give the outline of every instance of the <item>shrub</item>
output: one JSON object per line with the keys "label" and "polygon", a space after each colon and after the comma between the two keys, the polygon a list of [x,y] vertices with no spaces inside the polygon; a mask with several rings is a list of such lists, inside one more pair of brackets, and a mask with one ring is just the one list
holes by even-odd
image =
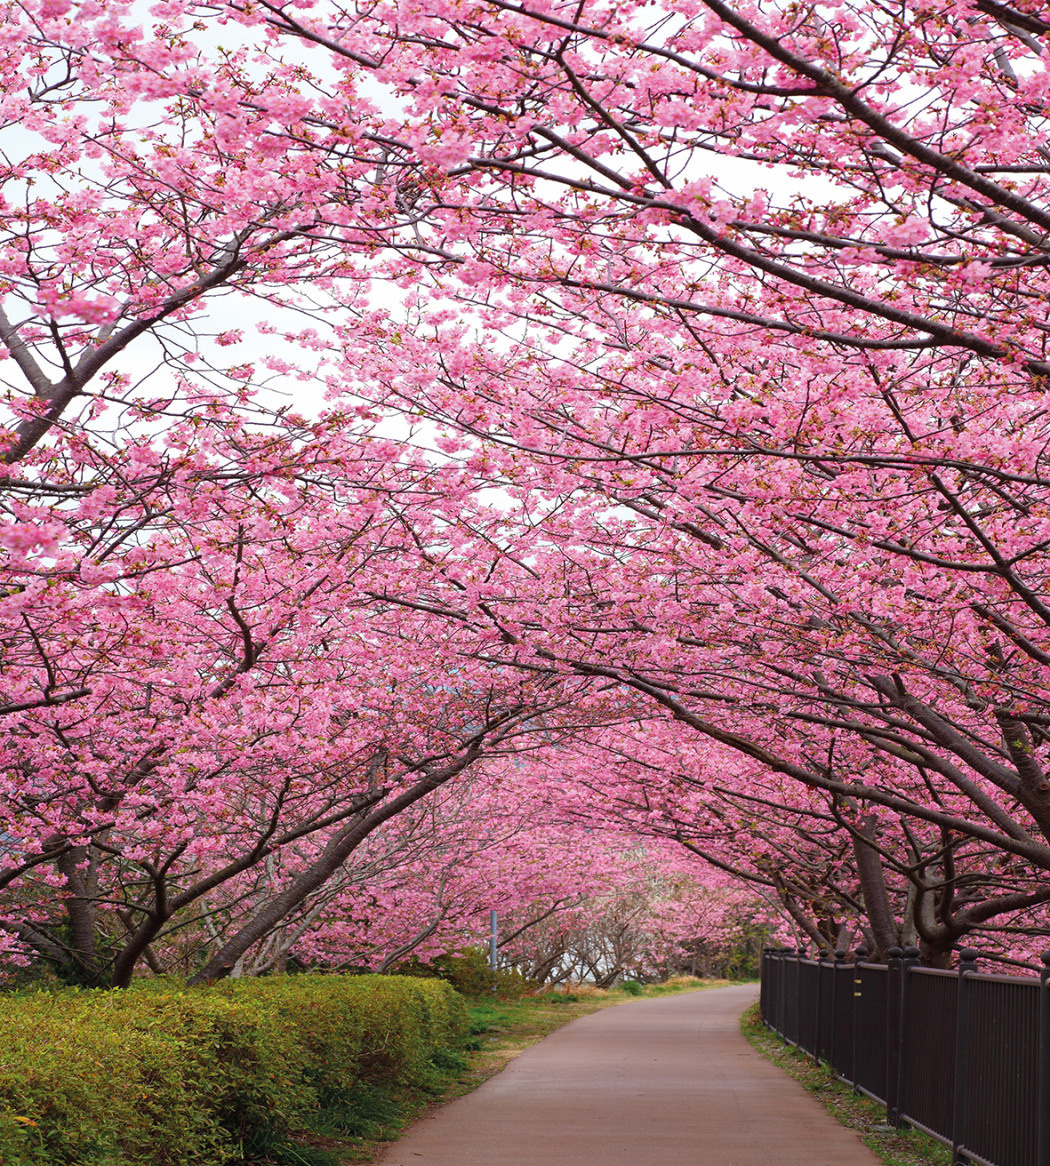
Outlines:
{"label": "shrub", "polygon": [[223,983],[209,988],[189,988],[164,980],[149,981],[123,992],[64,990],[10,994],[0,1017],[0,1162],[10,1166],[215,1166],[240,1158],[243,1147],[277,1139],[350,1087],[378,1083],[411,1085],[426,1080],[431,1058],[462,1044],[466,1031],[465,1006],[445,984],[392,977],[299,976]]}
{"label": "shrub", "polygon": [[493,986],[497,996],[504,999],[517,999],[537,988],[535,982],[511,969],[497,968],[494,978],[488,962],[487,949],[478,947],[437,956],[425,963],[412,959],[399,966],[398,973],[415,977],[443,979],[463,995],[475,998],[493,994]]}

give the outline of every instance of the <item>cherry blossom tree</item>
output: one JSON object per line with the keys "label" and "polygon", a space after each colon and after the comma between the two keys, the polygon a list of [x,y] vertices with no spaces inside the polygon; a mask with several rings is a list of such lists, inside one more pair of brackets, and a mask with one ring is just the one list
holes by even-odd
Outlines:
{"label": "cherry blossom tree", "polygon": [[[1045,23],[1025,8],[959,3],[932,15],[920,7],[758,8],[713,2],[668,12],[596,4],[570,10],[485,3],[433,8],[405,30],[381,9],[350,23],[318,4],[307,17],[267,9],[271,27],[339,52],[345,34],[417,114],[431,110],[431,136],[421,147],[406,139],[401,159],[434,167],[426,236],[435,262],[460,271],[459,301],[505,337],[500,346],[435,308],[413,340],[378,327],[366,361],[390,398],[427,411],[454,431],[482,442],[477,473],[513,493],[529,516],[529,554],[558,543],[579,581],[563,617],[549,614],[556,586],[523,618],[522,590],[507,588],[525,652],[538,646],[561,666],[618,680],[666,708],[680,722],[811,788],[936,827],[941,851],[962,836],[1047,870],[1050,786],[1037,759],[1045,724],[1045,428],[1044,209]],[[424,45],[430,71],[423,85],[414,59]],[[440,375],[424,362],[440,337]]]}
{"label": "cherry blossom tree", "polygon": [[[200,975],[219,976],[330,879],[368,835],[490,753],[556,740],[562,725],[583,720],[587,683],[503,672],[472,658],[470,639],[450,633],[448,623],[382,600],[391,588],[423,587],[448,540],[441,511],[455,512],[457,474],[414,462],[387,441],[345,426],[256,434],[223,409],[169,435],[160,449],[141,439],[112,461],[110,478],[54,510],[64,524],[40,559],[10,566],[3,618],[8,655],[2,808],[4,927],[53,961],[70,965],[83,978],[125,984],[162,934],[200,920],[200,909],[225,912],[223,940]],[[82,692],[77,700],[55,700],[50,693]]]}
{"label": "cherry blossom tree", "polygon": [[[110,827],[113,767],[138,791],[174,754],[152,719],[183,716],[138,658],[170,644],[159,610],[191,629],[175,653],[202,693],[275,636],[311,663],[328,649],[295,638],[289,613],[317,606],[338,623],[344,597],[292,520],[271,514],[276,481],[300,483],[282,503],[326,530],[369,584],[354,592],[390,641],[411,638],[435,670],[393,671],[432,715],[404,765],[466,763],[476,726],[499,739],[537,711],[554,718],[567,685],[617,685],[632,716],[674,719],[684,742],[713,742],[744,757],[735,813],[756,766],[785,778],[783,804],[832,815],[870,917],[880,879],[939,907],[926,926],[932,960],[954,941],[959,870],[991,914],[1040,907],[1029,872],[1050,870],[1050,783],[1038,759],[1047,728],[1045,232],[1046,23],[1032,6],[965,1],[937,8],[726,4],[521,4],[476,0],[370,6],[166,3],[152,9],[46,1],[5,9],[6,226],[0,335],[11,361],[7,549],[13,853],[22,863],[50,813],[73,904],[89,900],[80,841]],[[442,455],[402,469],[383,445],[381,483],[345,445],[313,478],[316,450],[391,410],[431,422]],[[339,400],[309,456],[296,419],[243,386],[267,375],[320,379]],[[113,754],[76,763],[98,800],[87,813],[53,752],[81,719]],[[269,353],[237,349],[250,302],[266,303]],[[168,889],[150,874],[134,943],[147,947]],[[427,675],[457,678],[459,736],[443,721]],[[125,703],[86,650],[140,676],[137,704]],[[275,753],[255,771],[263,806],[295,764]],[[361,489],[407,520],[383,572],[387,518],[373,517]],[[409,319],[367,298],[371,279],[400,286]],[[360,792],[379,754],[352,726]],[[236,684],[215,697],[262,733],[264,704],[241,714]],[[115,614],[126,592],[146,595],[141,629]],[[214,544],[196,565],[202,515],[215,516]],[[300,747],[326,735],[306,702]],[[263,624],[247,618],[236,596],[247,578]],[[209,741],[192,697],[186,732]],[[874,922],[882,948],[904,923]],[[496,488],[499,507],[471,493]]]}

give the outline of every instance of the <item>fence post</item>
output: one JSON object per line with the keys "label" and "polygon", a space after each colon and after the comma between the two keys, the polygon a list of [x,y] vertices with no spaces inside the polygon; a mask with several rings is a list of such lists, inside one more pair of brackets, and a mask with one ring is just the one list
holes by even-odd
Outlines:
{"label": "fence post", "polygon": [[978,954],[973,949],[965,948],[960,951],[956,1025],[956,1042],[952,1131],[952,1143],[953,1161],[957,1166],[965,1166],[966,1159],[959,1153],[966,1142],[966,1088],[968,1076],[970,1013],[969,1002],[970,996],[969,977],[977,972],[976,958]]}
{"label": "fence post", "polygon": [[778,1006],[780,980],[782,973],[782,968],[779,948],[772,948],[769,953],[770,983],[768,993],[768,1010],[767,1023],[774,1029],[778,1028],[777,1010]]}
{"label": "fence post", "polygon": [[852,971],[852,990],[850,1020],[851,1025],[850,1048],[851,1069],[850,1076],[850,1082],[855,1093],[859,1093],[857,1078],[857,1060],[858,1026],[864,1009],[863,994],[863,982],[861,976],[860,964],[866,960],[868,953],[866,946],[861,946],[856,949]]}
{"label": "fence post", "polygon": [[763,1022],[768,1026],[769,1022],[768,994],[769,990],[769,947],[764,946],[761,953],[760,962],[760,1011]]}
{"label": "fence post", "polygon": [[766,1024],[779,1034],[783,1035],[782,1013],[783,1009],[785,968],[783,946],[768,950],[768,968],[770,978],[766,1002],[768,1010],[765,1017]]}
{"label": "fence post", "polygon": [[903,990],[902,985],[902,948],[892,947],[889,951],[887,991],[887,1026],[886,1039],[887,1043],[886,1064],[887,1070],[886,1093],[887,1120],[892,1126],[900,1127],[899,1106],[901,1024]]}
{"label": "fence post", "polygon": [[917,948],[910,946],[903,951],[897,946],[889,950],[887,1017],[887,1114],[889,1123],[897,1127],[903,1124],[902,1115],[906,1107],[904,1079],[906,1061],[907,997],[907,973],[910,968],[917,965],[919,952]]}
{"label": "fence post", "polygon": [[1043,966],[1040,972],[1038,1059],[1037,1128],[1037,1166],[1050,1166],[1050,950],[1041,955]]}
{"label": "fence post", "polygon": [[815,1007],[816,1015],[814,1047],[812,1053],[815,1063],[819,1064],[821,1059],[820,1054],[822,1046],[822,1034],[826,1021],[825,1016],[826,1010],[824,996],[824,968],[830,955],[829,950],[821,949],[817,954],[817,966],[815,979],[816,989],[816,996]]}
{"label": "fence post", "polygon": [[780,949],[779,957],[778,1002],[778,1030],[783,1038],[787,1027],[786,1021],[788,1002],[788,982],[790,960],[793,953],[793,949],[786,947]]}
{"label": "fence post", "polygon": [[828,1063],[836,1074],[843,1075],[843,1066],[836,1064],[836,1048],[838,1033],[838,1029],[841,1019],[837,1005],[840,989],[840,977],[846,970],[846,952],[837,948],[834,954],[834,963],[832,967],[831,988],[831,1024],[827,1049],[828,1053]]}
{"label": "fence post", "polygon": [[920,953],[918,948],[910,945],[904,949],[902,962],[900,1027],[898,1101],[900,1120],[902,1124],[908,1106],[907,1075],[910,1046],[911,994],[910,971],[919,966]]}

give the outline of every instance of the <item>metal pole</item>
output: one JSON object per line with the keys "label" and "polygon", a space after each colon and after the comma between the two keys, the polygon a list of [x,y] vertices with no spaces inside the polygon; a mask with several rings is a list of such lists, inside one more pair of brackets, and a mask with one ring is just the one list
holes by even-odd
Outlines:
{"label": "metal pole", "polygon": [[858,1029],[864,1023],[865,1015],[863,1001],[863,981],[861,964],[867,959],[867,947],[861,946],[856,949],[851,975],[852,979],[852,990],[850,1002],[850,1026],[849,1049],[850,1067],[849,1080],[855,1093],[859,1093],[857,1065]]}
{"label": "metal pole", "polygon": [[886,1088],[886,1105],[889,1124],[895,1127],[901,1127],[900,1113],[902,1061],[901,1053],[903,997],[903,950],[895,945],[889,949],[889,962],[887,972],[887,1024],[886,1039],[887,1043],[886,1060],[887,1069]]}
{"label": "metal pole", "polygon": [[957,988],[956,1053],[953,1111],[952,1140],[953,1163],[965,1164],[970,1159],[961,1152],[966,1142],[966,1119],[967,1083],[969,1072],[970,987],[968,978],[977,973],[977,951],[965,947],[960,952]]}
{"label": "metal pole", "polygon": [[1043,953],[1041,957],[1044,966],[1040,974],[1039,1037],[1038,1105],[1037,1166],[1050,1166],[1050,951]]}
{"label": "metal pole", "polygon": [[772,955],[771,949],[767,946],[762,949],[760,968],[760,1009],[762,1020],[768,1027],[772,1028],[771,1020],[770,995]]}
{"label": "metal pole", "polygon": [[845,968],[846,952],[837,948],[834,954],[834,962],[832,966],[831,985],[831,1006],[830,1010],[831,1022],[827,1050],[827,1063],[837,1075],[844,1075],[845,1067],[839,1062],[837,1054],[837,1046],[841,1036],[839,1029],[842,1018],[839,1014],[839,996],[841,992],[840,981],[840,971]]}
{"label": "metal pole", "polygon": [[898,1125],[904,1124],[909,1104],[908,1094],[911,1015],[912,1004],[911,999],[912,970],[920,966],[920,951],[913,944],[904,949],[901,965],[901,989],[898,1092]]}
{"label": "metal pole", "polygon": [[490,913],[489,965],[492,978],[492,990],[495,995],[498,989],[496,977],[497,971],[498,931],[498,913],[493,909]]}
{"label": "metal pole", "polygon": [[819,1064],[821,1060],[821,1052],[824,1046],[823,1035],[826,1024],[826,1014],[827,1010],[824,998],[824,969],[830,954],[826,949],[820,949],[817,958],[818,964],[815,977],[816,987],[816,1015],[814,1047],[812,1053],[815,1063]]}

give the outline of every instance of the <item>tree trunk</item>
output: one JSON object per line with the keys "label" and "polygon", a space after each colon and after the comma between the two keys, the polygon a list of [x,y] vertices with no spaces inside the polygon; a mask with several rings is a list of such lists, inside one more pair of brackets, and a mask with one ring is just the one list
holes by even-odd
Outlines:
{"label": "tree trunk", "polygon": [[891,909],[881,857],[875,845],[875,835],[877,828],[877,819],[874,814],[864,816],[852,836],[854,856],[860,883],[862,897],[870,925],[872,939],[875,945],[874,958],[881,963],[888,962],[890,949],[898,945],[900,937]]}

